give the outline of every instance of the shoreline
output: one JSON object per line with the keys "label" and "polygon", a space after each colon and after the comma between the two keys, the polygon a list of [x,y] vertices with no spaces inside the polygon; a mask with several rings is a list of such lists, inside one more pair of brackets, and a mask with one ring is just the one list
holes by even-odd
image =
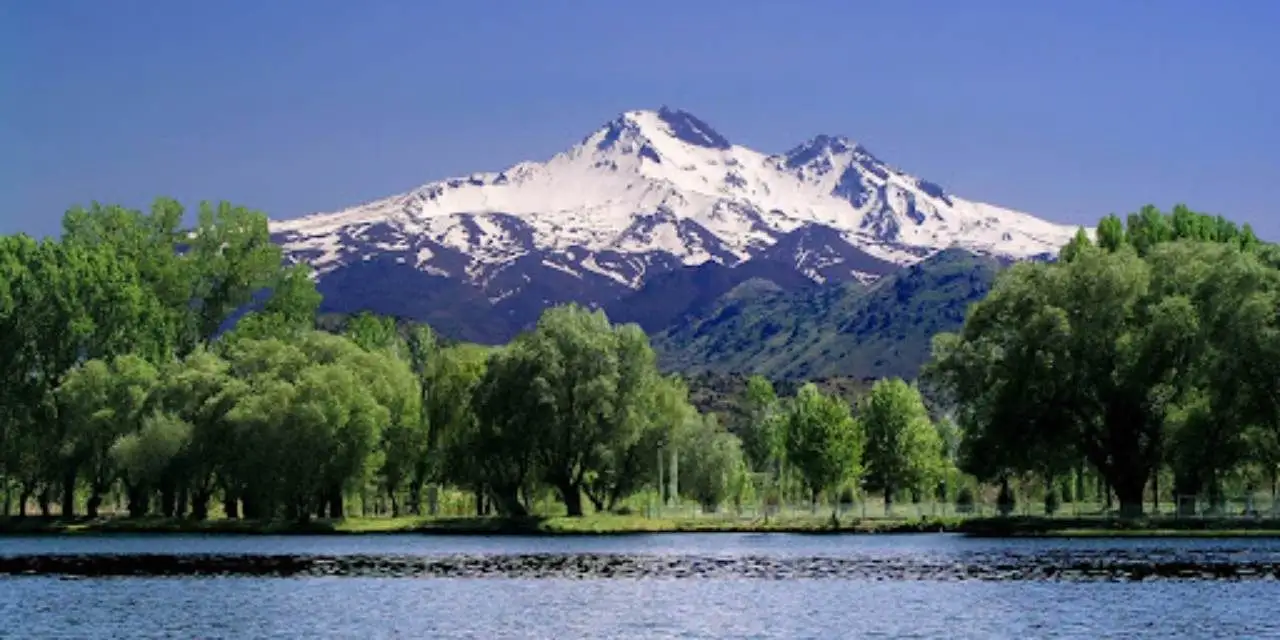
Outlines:
{"label": "shoreline", "polygon": [[829,517],[758,520],[703,518],[673,519],[594,515],[581,518],[537,517],[515,520],[492,517],[444,517],[354,518],[342,520],[315,520],[305,523],[286,521],[214,520],[200,521],[159,518],[132,519],[121,517],[62,519],[36,516],[0,518],[0,536],[68,536],[134,534],[163,535],[314,535],[331,536],[407,534],[434,535],[605,536],[690,533],[771,533],[821,535],[852,535],[954,533],[983,538],[1280,538],[1280,518],[1260,519],[1223,518],[1213,519],[1159,517],[1137,520],[1055,517],[948,517],[913,519],[874,519],[845,521],[834,527]]}

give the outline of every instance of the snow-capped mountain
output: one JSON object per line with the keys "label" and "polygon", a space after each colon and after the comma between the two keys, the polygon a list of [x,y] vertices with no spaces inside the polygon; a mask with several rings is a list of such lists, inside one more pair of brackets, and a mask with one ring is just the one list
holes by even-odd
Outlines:
{"label": "snow-capped mountain", "polygon": [[[814,281],[871,279],[952,246],[1011,259],[1024,259],[1054,252],[1073,235],[1075,228],[1051,223],[1023,213],[956,197],[936,185],[893,168],[847,138],[820,135],[783,154],[768,154],[734,144],[690,113],[666,109],[626,112],[565,151],[544,162],[522,162],[502,171],[433,182],[408,192],[338,212],[317,214],[271,224],[274,236],[293,257],[313,264],[328,295],[340,287],[350,307],[428,306],[464,295],[467,305],[491,306],[508,316],[534,315],[547,305],[571,300],[602,305],[637,290],[655,275],[701,264],[732,266],[758,259],[795,269]],[[373,303],[376,291],[399,301]],[[412,291],[391,286],[413,279]],[[402,308],[399,314],[423,316]]]}

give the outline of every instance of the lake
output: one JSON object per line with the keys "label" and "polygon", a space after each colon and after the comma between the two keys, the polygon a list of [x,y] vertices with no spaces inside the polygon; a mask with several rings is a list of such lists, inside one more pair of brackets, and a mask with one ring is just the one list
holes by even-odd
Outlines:
{"label": "lake", "polygon": [[[719,578],[515,577],[145,577],[69,578],[43,575],[0,578],[0,638],[265,638],[288,637],[430,638],[921,638],[1280,637],[1280,580],[984,580],[860,578],[792,579]],[[972,539],[950,534],[815,536],[776,534],[665,534],[599,537],[422,536],[406,535],[336,536],[123,535],[47,537],[0,537],[0,556],[71,554],[187,554],[428,557],[499,557],[523,554],[663,558],[720,558],[727,566],[742,558],[781,563],[829,558],[891,566],[916,563],[940,566],[1047,558],[1191,558],[1235,562],[1280,562],[1280,540],[1131,539],[1019,540]]]}

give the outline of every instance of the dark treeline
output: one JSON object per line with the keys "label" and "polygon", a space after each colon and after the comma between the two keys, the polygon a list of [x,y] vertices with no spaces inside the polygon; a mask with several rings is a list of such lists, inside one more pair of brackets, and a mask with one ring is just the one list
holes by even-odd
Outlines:
{"label": "dark treeline", "polygon": [[744,502],[837,504],[872,491],[886,502],[958,499],[960,484],[995,483],[1010,506],[1011,481],[1043,483],[1046,502],[1085,495],[1086,479],[1118,497],[1122,511],[1141,512],[1144,489],[1171,470],[1178,494],[1219,496],[1231,476],[1275,480],[1279,460],[1280,255],[1245,229],[1182,209],[1103,220],[1096,244],[1081,234],[1055,263],[1011,267],[987,300],[974,307],[960,335],[940,336],[925,379],[932,413],[914,383],[878,380],[853,403],[806,383],[784,398],[764,378],[751,378],[721,412],[695,410],[685,379],[660,372],[646,336],[635,325],[612,325],[602,313],[570,305],[548,310],[536,326],[500,348],[444,342],[426,326],[365,314],[342,319],[316,318],[320,298],[305,266],[288,266],[269,237],[265,215],[225,204],[201,206],[195,226],[187,229],[178,203],[160,199],[149,213],[102,205],[70,211],[60,239],[0,238],[0,475],[6,515],[36,504],[42,513],[98,515],[106,502],[121,503],[131,515],[207,518],[215,509],[228,517],[304,519],[347,516],[349,502],[385,504],[392,515],[438,513],[441,491],[466,492],[478,514],[526,515],[551,497],[570,515],[627,509],[630,501],[695,501],[707,510]]}
{"label": "dark treeline", "polygon": [[1269,481],[1273,502],[1280,465],[1280,250],[1259,241],[1248,227],[1178,207],[1169,215],[1149,207],[1123,221],[1114,215],[1101,220],[1094,242],[1081,231],[1053,264],[1018,264],[1002,274],[989,296],[970,309],[962,332],[935,338],[935,359],[925,373],[952,402],[964,434],[962,456],[965,468],[983,480],[1004,481],[1017,474],[1033,474],[1050,484],[1086,467],[1095,469],[1117,498],[1122,515],[1141,515],[1147,490],[1158,497],[1161,477],[1170,474],[1180,510],[1193,509],[1195,497],[1203,496],[1214,509],[1221,510],[1227,481],[1247,491]]}

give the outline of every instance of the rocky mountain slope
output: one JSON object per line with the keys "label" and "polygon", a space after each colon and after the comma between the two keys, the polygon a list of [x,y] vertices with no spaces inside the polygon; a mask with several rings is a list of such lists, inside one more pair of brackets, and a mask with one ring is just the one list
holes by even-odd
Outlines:
{"label": "rocky mountain slope", "polygon": [[431,322],[441,333],[478,342],[502,342],[532,323],[546,306],[572,301],[605,308],[620,319],[636,319],[654,331],[699,310],[749,278],[768,280],[790,291],[826,283],[869,282],[950,247],[1011,259],[1026,259],[1056,252],[1075,230],[996,206],[959,198],[937,185],[895,169],[847,138],[820,135],[782,154],[768,154],[737,145],[688,112],[664,109],[623,113],[567,150],[544,162],[522,162],[504,170],[433,182],[408,192],[341,211],[272,222],[273,237],[295,258],[315,266],[327,311],[348,312],[366,309]]}
{"label": "rocky mountain slope", "polygon": [[723,374],[761,374],[774,379],[817,379],[841,376],[914,378],[930,356],[932,336],[960,328],[969,305],[986,296],[1001,266],[1000,260],[950,248],[867,286],[857,283],[833,283],[790,292],[749,281],[694,315],[654,336],[654,344],[666,369]]}

